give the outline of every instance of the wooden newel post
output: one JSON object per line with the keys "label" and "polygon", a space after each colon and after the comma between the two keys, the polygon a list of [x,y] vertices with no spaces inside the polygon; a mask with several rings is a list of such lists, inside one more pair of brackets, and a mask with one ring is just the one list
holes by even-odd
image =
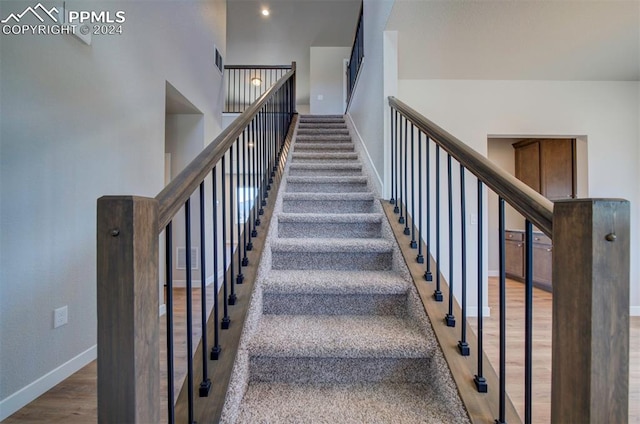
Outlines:
{"label": "wooden newel post", "polygon": [[157,423],[160,417],[159,320],[158,252],[158,205],[155,199],[126,196],[108,196],[99,198],[97,208],[97,297],[98,341],[98,423]]}
{"label": "wooden newel post", "polygon": [[613,199],[583,199],[554,202],[553,237],[553,320],[552,375],[552,423],[626,423],[628,419],[630,251],[630,206],[628,201]]}

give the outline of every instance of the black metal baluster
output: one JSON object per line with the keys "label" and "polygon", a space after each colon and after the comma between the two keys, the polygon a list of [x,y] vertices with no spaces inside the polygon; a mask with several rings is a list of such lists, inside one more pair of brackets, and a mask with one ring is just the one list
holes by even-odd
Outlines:
{"label": "black metal baluster", "polygon": [[405,223],[405,219],[403,213],[403,205],[406,201],[406,199],[403,195],[403,179],[402,164],[403,154],[402,131],[402,124],[404,117],[400,114],[400,124],[398,128],[399,138],[399,143],[398,141],[399,149],[399,165],[398,169],[399,173],[399,190],[397,206],[399,206],[399,211],[400,215],[398,221],[401,225]]}
{"label": "black metal baluster", "polygon": [[432,281],[431,262],[431,230],[430,232],[431,224],[431,200],[430,196],[431,190],[430,184],[431,176],[430,147],[430,137],[426,134],[426,148],[425,152],[426,156],[425,160],[426,166],[426,194],[425,192],[426,200],[426,211],[427,215],[426,220],[426,249],[425,253],[426,259],[426,267],[424,277],[426,281]]}
{"label": "black metal baluster", "polygon": [[477,236],[478,246],[477,271],[478,275],[477,284],[477,315],[478,327],[477,331],[478,349],[477,362],[478,374],[473,378],[478,392],[486,393],[488,389],[486,380],[483,376],[483,185],[482,181],[478,179],[477,186],[478,218],[478,232]]}
{"label": "black metal baluster", "polygon": [[252,162],[252,178],[253,196],[252,219],[253,224],[252,237],[258,237],[257,227],[260,223],[258,212],[260,205],[260,191],[258,179],[258,157],[259,151],[258,128],[258,116],[255,116],[252,122],[253,133]]}
{"label": "black metal baluster", "polygon": [[526,219],[525,228],[525,321],[525,415],[524,420],[525,424],[530,424],[532,421],[532,351],[533,345],[532,341],[533,337],[532,325],[533,321],[533,244],[532,223]]}
{"label": "black metal baluster", "polygon": [[506,404],[506,314],[506,261],[505,228],[505,202],[503,198],[499,196],[499,293],[499,307],[500,321],[499,325],[500,329],[499,336],[499,416],[495,424],[506,424],[506,416],[505,412]]}
{"label": "black metal baluster", "polygon": [[199,191],[200,209],[200,261],[201,265],[200,269],[201,277],[201,319],[202,337],[201,341],[202,345],[202,380],[199,389],[199,397],[207,397],[211,387],[211,381],[208,377],[208,368],[207,353],[208,349],[207,338],[207,321],[206,288],[206,262],[205,239],[205,204],[204,181],[200,183]]}
{"label": "black metal baluster", "polygon": [[417,243],[415,235],[416,231],[415,208],[415,148],[414,149],[415,141],[414,136],[415,130],[413,122],[411,125],[411,183],[412,187],[411,192],[411,213],[412,219],[411,234],[412,238],[410,243],[410,247],[414,249],[417,248]]}
{"label": "black metal baluster", "polygon": [[466,209],[465,174],[465,170],[464,166],[460,165],[460,194],[461,216],[461,298],[462,305],[461,308],[461,339],[458,344],[459,351],[462,356],[470,356],[470,350],[466,338],[466,326],[467,312],[466,308],[467,304],[467,270],[466,227]]}
{"label": "black metal baluster", "polygon": [[455,327],[455,317],[453,311],[454,282],[453,249],[453,199],[452,176],[452,159],[450,153],[447,156],[447,169],[448,191],[448,218],[449,240],[449,284],[448,307],[448,312],[445,317],[446,324],[450,327]]}
{"label": "black metal baluster", "polygon": [[394,123],[394,109],[390,107],[390,127],[391,157],[390,163],[391,165],[390,173],[391,179],[391,193],[389,203],[393,205],[396,203],[395,198],[395,192],[394,188],[395,180],[395,165],[394,161],[395,157],[395,137],[394,128],[395,130]]}
{"label": "black metal baluster", "polygon": [[230,289],[230,293],[228,299],[228,305],[236,305],[237,297],[235,290],[234,269],[234,262],[233,260],[234,250],[234,189],[235,191],[234,182],[233,161],[234,141],[229,148],[229,184],[228,188],[229,190],[229,221],[230,259],[229,263]]}
{"label": "black metal baluster", "polygon": [[422,244],[423,215],[422,214],[423,210],[422,205],[422,133],[419,129],[418,134],[418,253],[416,259],[417,263],[424,263],[424,260]]}
{"label": "black metal baluster", "polygon": [[405,216],[404,222],[405,226],[403,232],[406,236],[410,234],[410,230],[408,226],[408,205],[409,201],[408,194],[408,187],[409,183],[408,176],[408,157],[409,153],[408,148],[408,119],[405,119],[404,124],[404,148],[405,152],[404,161],[404,194],[403,201]]}
{"label": "black metal baluster", "polygon": [[399,153],[401,155],[401,150],[399,152],[398,147],[399,140],[398,133],[399,130],[398,125],[398,111],[394,108],[394,119],[395,123],[394,130],[393,149],[395,152],[395,159],[394,163],[395,171],[394,175],[395,185],[394,191],[395,191],[394,213],[400,213],[399,205],[401,201],[401,195],[398,189],[398,184],[400,177],[400,170]]}
{"label": "black metal baluster", "polygon": [[217,324],[219,316],[219,305],[218,266],[218,220],[217,185],[217,170],[214,166],[212,173],[212,194],[213,224],[213,274],[214,306],[213,312],[214,316],[214,342],[210,354],[210,360],[218,360],[221,352],[221,347],[219,341],[219,329]]}
{"label": "black metal baluster", "polygon": [[167,353],[167,383],[168,423],[171,424],[175,423],[174,387],[174,347],[173,324],[173,268],[172,253],[173,249],[172,238],[172,222],[168,222],[165,231],[165,254],[166,292],[165,294],[166,298],[165,302],[166,312],[166,331]]}
{"label": "black metal baluster", "polygon": [[440,269],[441,265],[440,250],[440,146],[436,143],[436,159],[435,157],[436,165],[435,197],[436,205],[436,249],[436,288],[433,295],[435,300],[439,302],[443,301],[443,295],[441,291],[441,276]]}
{"label": "black metal baluster", "polygon": [[190,199],[185,202],[185,240],[186,278],[186,308],[187,366],[188,410],[188,417],[189,423],[194,423],[194,413],[193,372],[193,336],[192,331],[193,327],[192,320],[192,313],[193,309],[192,302],[192,272],[191,249],[191,222]]}
{"label": "black metal baluster", "polygon": [[[242,272],[242,263],[243,253],[246,258],[246,252],[243,252],[247,243],[243,243],[240,218],[240,191],[241,187],[240,168],[240,137],[236,142],[237,145],[236,154],[236,224],[237,236],[238,272],[235,283],[239,285],[244,283],[244,276]],[[242,141],[242,145],[244,145],[245,132],[241,133]]]}
{"label": "black metal baluster", "polygon": [[246,150],[248,159],[246,164],[249,169],[249,173],[247,177],[248,187],[248,194],[252,196],[250,205],[247,209],[246,219],[249,227],[244,230],[249,232],[248,242],[246,246],[246,251],[253,251],[253,246],[252,239],[257,236],[257,231],[255,228],[255,194],[254,176],[255,170],[255,164],[254,160],[255,154],[255,118],[249,125],[249,139]]}
{"label": "black metal baluster", "polygon": [[224,315],[221,322],[221,329],[228,329],[230,325],[230,318],[228,312],[228,304],[227,300],[228,296],[227,258],[226,233],[227,222],[226,217],[226,196],[227,198],[226,189],[226,152],[221,159],[221,172],[222,194],[222,203],[221,207],[222,213],[222,236],[223,258],[223,297],[224,301],[223,306],[223,313]]}

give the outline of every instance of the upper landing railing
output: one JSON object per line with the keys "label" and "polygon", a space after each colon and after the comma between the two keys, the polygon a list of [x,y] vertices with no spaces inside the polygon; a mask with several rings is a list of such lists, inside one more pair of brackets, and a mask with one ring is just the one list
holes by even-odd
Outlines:
{"label": "upper landing railing", "polygon": [[[212,422],[219,413],[237,348],[237,342],[248,302],[248,294],[241,295],[239,290],[253,283],[243,272],[255,274],[255,268],[259,246],[264,236],[260,226],[274,178],[280,170],[295,117],[295,66],[293,66],[259,97],[154,198],[127,196],[105,196],[98,200],[97,219],[98,385],[98,422],[105,423]],[[173,301],[175,269],[184,269],[186,303],[178,305]],[[165,285],[166,317],[159,317],[160,283]],[[161,319],[166,320],[166,358],[161,358]],[[159,281],[159,256],[163,249],[166,260],[161,266],[165,270],[164,281]],[[200,343],[194,339],[193,333],[198,324],[203,331]],[[175,375],[183,375],[184,381],[176,403],[179,382]],[[185,334],[186,342],[174,340],[174,332]],[[174,359],[179,357],[187,364],[174,369]],[[199,310],[192,298],[198,290],[200,295]],[[174,253],[182,248],[184,253],[174,261]],[[212,287],[207,287],[207,277],[211,273]],[[161,385],[166,387],[166,396],[160,394]],[[161,410],[161,403],[166,403],[166,415]],[[187,322],[180,332],[175,331],[183,322]],[[213,306],[206,301],[213,296]]]}
{"label": "upper landing railing", "polygon": [[364,4],[361,3],[360,11],[352,48],[349,62],[347,70],[347,108],[350,103],[355,87],[364,55],[364,34],[363,11]]}
{"label": "upper landing railing", "polygon": [[296,66],[294,62],[292,65],[225,65],[224,69],[225,89],[225,113],[242,113],[284,75]]}
{"label": "upper landing railing", "polygon": [[[419,263],[425,273],[418,276],[429,285],[433,284],[433,294],[425,303],[426,308],[433,311],[434,327],[463,399],[470,410],[482,403],[488,403],[492,416],[483,418],[499,423],[524,421],[531,424],[536,401],[532,388],[534,349],[533,330],[533,225],[553,240],[552,259],[553,309],[552,320],[552,370],[550,420],[554,423],[623,423],[628,421],[630,232],[630,206],[628,201],[617,199],[571,199],[553,203],[396,98],[390,96],[391,147],[391,213],[398,213],[399,232],[411,239],[408,246],[417,250],[414,269]],[[506,318],[505,235],[505,202],[510,205],[525,218],[524,373],[524,407],[517,415],[506,394]],[[492,217],[483,217],[485,192],[488,188],[498,195],[499,284],[499,355],[498,376],[491,368],[492,378],[487,377],[482,313],[478,312],[476,338],[468,330],[467,285],[477,285],[477,311],[484,305],[485,222]],[[477,282],[468,278],[468,261],[477,266]],[[477,211],[477,222],[467,223],[469,208]],[[477,232],[467,231],[468,224],[477,225]],[[454,296],[454,292],[460,292],[460,306]],[[475,185],[475,190],[466,190],[469,182]],[[459,338],[455,329],[459,319]],[[460,359],[469,355],[476,360]],[[523,352],[509,352],[520,357]],[[468,250],[478,257],[471,259]]]}

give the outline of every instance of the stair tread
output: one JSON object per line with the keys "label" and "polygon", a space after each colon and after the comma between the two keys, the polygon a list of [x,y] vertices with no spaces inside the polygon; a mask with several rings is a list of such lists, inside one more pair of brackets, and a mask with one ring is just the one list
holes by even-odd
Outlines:
{"label": "stair tread", "polygon": [[287,176],[287,183],[313,183],[317,184],[330,183],[349,183],[351,184],[356,183],[360,184],[367,183],[368,179],[364,176]]}
{"label": "stair tread", "polygon": [[337,163],[333,164],[329,163],[320,163],[291,163],[289,169],[324,169],[328,170],[335,169],[349,169],[360,170],[362,169],[362,165],[358,163]]}
{"label": "stair tread", "polygon": [[395,271],[325,271],[321,270],[310,273],[306,271],[290,270],[271,270],[264,284],[264,291],[270,293],[296,293],[319,294],[355,294],[359,293],[370,294],[401,294],[406,292],[410,286],[410,282],[403,278]]}
{"label": "stair tread", "polygon": [[443,424],[469,422],[465,412],[451,408],[451,403],[442,400],[446,395],[440,386],[431,383],[409,383],[369,382],[336,384],[332,383],[267,383],[251,382],[248,387],[242,403],[237,423],[278,423],[283,424],[304,423],[327,424],[395,423],[412,424],[424,423]]}
{"label": "stair tread", "polygon": [[391,252],[393,248],[393,242],[382,238],[360,238],[356,239],[342,238],[327,238],[323,239],[315,238],[279,238],[271,242],[271,249],[275,252],[288,252],[301,253],[305,252],[328,253],[337,252],[352,253],[360,252],[373,253],[381,253]]}
{"label": "stair tread", "polygon": [[284,192],[282,195],[284,200],[328,200],[326,201],[335,200],[345,200],[349,201],[358,200],[374,200],[375,196],[373,192],[359,193],[308,193]]}
{"label": "stair tread", "polygon": [[331,223],[377,223],[382,221],[384,215],[380,213],[365,213],[335,214],[295,213],[281,213],[277,215],[280,223],[286,222]]}
{"label": "stair tread", "polygon": [[263,315],[256,331],[249,343],[249,350],[253,356],[298,357],[330,357],[353,358],[384,357],[407,358],[425,358],[431,355],[432,343],[428,342],[425,335],[412,323],[406,319],[393,316],[341,315]]}

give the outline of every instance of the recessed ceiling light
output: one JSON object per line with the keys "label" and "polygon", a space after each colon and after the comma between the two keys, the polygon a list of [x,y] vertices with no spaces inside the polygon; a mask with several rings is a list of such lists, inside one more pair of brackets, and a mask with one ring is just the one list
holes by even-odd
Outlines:
{"label": "recessed ceiling light", "polygon": [[270,15],[270,11],[268,9],[264,8],[263,8],[261,13],[262,13],[263,16],[268,16]]}

